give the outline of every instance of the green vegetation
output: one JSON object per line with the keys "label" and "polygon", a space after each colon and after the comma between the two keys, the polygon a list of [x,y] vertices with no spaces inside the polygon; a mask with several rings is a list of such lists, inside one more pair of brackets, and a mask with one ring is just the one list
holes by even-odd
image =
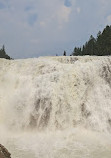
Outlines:
{"label": "green vegetation", "polygon": [[98,34],[97,33],[97,38],[94,38],[91,34],[89,41],[85,43],[86,44],[81,47],[75,47],[74,50],[71,55],[76,56],[91,55],[102,56],[111,55],[111,26],[106,26],[106,27],[101,34],[100,30]]}
{"label": "green vegetation", "polygon": [[7,55],[5,51],[5,47],[4,44],[0,50],[0,58],[10,59],[9,60],[11,59],[10,56]]}

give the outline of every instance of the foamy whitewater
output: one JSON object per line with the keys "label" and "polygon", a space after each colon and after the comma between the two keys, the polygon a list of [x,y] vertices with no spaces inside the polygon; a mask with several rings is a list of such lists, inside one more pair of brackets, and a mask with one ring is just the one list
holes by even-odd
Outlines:
{"label": "foamy whitewater", "polygon": [[111,158],[111,57],[92,57],[86,56],[84,57],[42,57],[35,59],[13,60],[0,59],[0,143],[4,145],[10,152],[13,158]]}

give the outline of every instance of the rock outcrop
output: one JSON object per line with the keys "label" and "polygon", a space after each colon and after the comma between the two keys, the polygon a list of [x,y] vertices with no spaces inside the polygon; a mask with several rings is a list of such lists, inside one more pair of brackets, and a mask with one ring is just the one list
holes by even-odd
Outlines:
{"label": "rock outcrop", "polygon": [[11,158],[11,155],[8,151],[4,146],[0,144],[0,158]]}

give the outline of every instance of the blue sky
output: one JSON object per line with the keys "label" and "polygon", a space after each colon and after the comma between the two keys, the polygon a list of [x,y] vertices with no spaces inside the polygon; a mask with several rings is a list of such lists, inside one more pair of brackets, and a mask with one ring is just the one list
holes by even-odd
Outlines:
{"label": "blue sky", "polygon": [[107,25],[111,25],[111,0],[0,0],[0,46],[5,45],[7,54],[14,58],[26,58],[50,55],[62,55],[64,50],[66,50],[67,54],[71,53],[75,46],[80,46],[84,44],[89,38],[91,34],[94,36]]}

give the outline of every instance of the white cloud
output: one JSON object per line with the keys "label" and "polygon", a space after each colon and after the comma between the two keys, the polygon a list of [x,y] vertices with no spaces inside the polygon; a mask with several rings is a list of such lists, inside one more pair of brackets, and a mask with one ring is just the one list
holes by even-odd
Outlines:
{"label": "white cloud", "polygon": [[39,42],[39,39],[31,39],[30,42],[34,44],[39,44],[40,40]]}
{"label": "white cloud", "polygon": [[[111,8],[111,4],[110,0],[96,0],[90,1],[70,0],[70,6],[67,2],[65,6],[64,4],[65,0],[28,0],[30,1],[24,0],[0,0],[5,5],[0,11],[0,44],[2,43],[6,45],[7,53],[13,57],[29,57],[43,54],[47,53],[51,54],[53,51],[53,54],[58,54],[58,49],[62,54],[62,51],[68,47],[73,47],[77,40],[79,45],[81,43],[81,39],[87,38],[88,30],[91,35],[97,26],[97,33],[100,25],[105,25],[104,19],[106,19],[107,23],[111,23],[111,18],[109,14]],[[95,4],[96,8],[92,6],[91,2]],[[89,31],[92,30],[92,32]]]}
{"label": "white cloud", "polygon": [[68,22],[70,13],[71,13],[71,8],[69,8],[65,6],[60,6],[62,7],[58,10],[57,15],[57,16],[59,20],[59,22]]}
{"label": "white cloud", "polygon": [[77,7],[77,13],[80,13],[81,11],[80,7]]}
{"label": "white cloud", "polygon": [[107,18],[108,25],[109,24],[111,24],[111,16],[110,14]]}
{"label": "white cloud", "polygon": [[40,21],[40,26],[45,27],[46,25],[44,21]]}
{"label": "white cloud", "polygon": [[[53,48],[50,47],[53,46],[55,41],[64,41],[64,32],[60,32],[59,29],[62,28],[62,29],[66,27],[66,23],[68,23],[69,15],[70,17],[71,8],[69,7],[64,6],[64,0],[52,0],[54,1],[48,0],[33,0],[29,2],[26,0],[21,0],[17,1],[13,0],[9,0],[7,5],[7,9],[0,11],[0,20],[2,24],[1,26],[3,37],[4,35],[4,41],[3,38],[0,41],[6,44],[9,51],[9,52],[13,52],[11,56],[17,57],[21,57],[19,56],[25,57],[30,55],[31,57],[31,52],[35,52],[35,53],[39,52],[39,55],[47,49],[46,51]],[[35,19],[30,19],[33,18],[32,15],[37,15],[37,20]],[[27,50],[27,55],[25,54],[24,56],[23,52],[26,52]]]}

